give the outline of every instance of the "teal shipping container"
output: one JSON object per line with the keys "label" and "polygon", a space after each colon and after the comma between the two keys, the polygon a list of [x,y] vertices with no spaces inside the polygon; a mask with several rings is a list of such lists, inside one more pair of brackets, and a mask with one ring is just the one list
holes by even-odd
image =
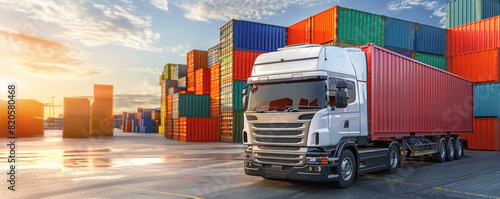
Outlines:
{"label": "teal shipping container", "polygon": [[416,27],[415,43],[414,50],[416,52],[421,52],[430,54],[441,55],[445,55],[446,51],[446,43],[447,29],[429,26],[427,25],[417,24]]}
{"label": "teal shipping container", "polygon": [[210,117],[210,95],[205,95],[183,94],[173,94],[172,113],[172,117],[176,119],[180,117]]}
{"label": "teal shipping container", "polygon": [[226,83],[221,85],[221,111],[243,111],[242,100],[243,96],[242,92],[244,87],[247,85],[247,81],[231,81],[233,82]]}
{"label": "teal shipping container", "polygon": [[445,56],[434,55],[430,54],[422,53],[413,53],[411,58],[415,59],[416,60],[429,65],[446,71],[447,69],[447,60]]}
{"label": "teal shipping container", "polygon": [[498,83],[480,84],[475,85],[474,90],[474,117],[493,117],[500,118],[500,82],[496,82]]}
{"label": "teal shipping container", "polygon": [[384,46],[383,35],[384,37],[383,28],[383,20],[382,16],[370,13],[343,7],[338,7],[337,26],[337,32],[338,40],[346,42],[360,44],[373,43],[379,46]]}
{"label": "teal shipping container", "polygon": [[395,48],[400,49],[413,50],[414,46],[415,34],[415,28],[416,24],[415,23],[402,20],[394,18],[384,16],[384,31],[383,29],[384,35],[384,47]]}
{"label": "teal shipping container", "polygon": [[454,0],[446,3],[446,20],[445,27],[450,28],[477,21],[489,18],[500,15],[500,0]]}

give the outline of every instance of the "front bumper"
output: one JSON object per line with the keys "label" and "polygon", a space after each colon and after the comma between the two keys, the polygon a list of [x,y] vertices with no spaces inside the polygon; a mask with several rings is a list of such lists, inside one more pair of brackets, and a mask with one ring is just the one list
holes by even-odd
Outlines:
{"label": "front bumper", "polygon": [[[330,182],[338,180],[338,175],[335,173],[336,171],[337,164],[319,165],[307,165],[299,167],[273,167],[270,165],[265,165],[259,164],[249,160],[244,160],[245,169],[245,173],[248,175],[261,176],[265,178],[279,179],[292,180],[311,181],[316,182]],[[315,167],[320,167],[322,171],[315,171]],[[307,171],[308,166],[312,167],[312,171]]]}

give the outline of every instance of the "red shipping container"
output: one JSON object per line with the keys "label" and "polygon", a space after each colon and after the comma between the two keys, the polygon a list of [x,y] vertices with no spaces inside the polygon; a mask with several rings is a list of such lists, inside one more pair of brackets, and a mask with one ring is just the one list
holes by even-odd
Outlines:
{"label": "red shipping container", "polygon": [[359,46],[366,54],[368,66],[368,72],[369,130],[372,137],[394,137],[438,135],[469,133],[473,133],[473,83],[459,76],[441,70],[374,45]]}
{"label": "red shipping container", "polygon": [[499,65],[500,61],[500,48],[495,48],[493,49],[485,50],[468,53],[460,54],[452,56],[447,57],[447,67],[448,71],[465,78],[475,82],[491,82],[500,80],[500,69]]}
{"label": "red shipping container", "polygon": [[311,23],[312,17],[303,20],[299,22],[288,27],[287,26],[288,36],[288,40],[287,38],[288,45],[298,44],[303,43],[311,43]]}
{"label": "red shipping container", "polygon": [[172,119],[173,107],[173,95],[167,95],[167,110],[166,119]]}
{"label": "red shipping container", "polygon": [[188,51],[187,58],[187,90],[193,92],[195,91],[195,70],[199,69],[200,68],[208,68],[207,51],[197,50],[193,50],[189,52]]}
{"label": "red shipping container", "polygon": [[235,50],[237,49],[233,50],[233,80],[247,81],[247,80],[251,75],[251,71],[256,58],[261,54],[265,53],[263,52],[259,52],[243,50]]}
{"label": "red shipping container", "polygon": [[172,119],[173,127],[172,139],[175,140],[179,140],[180,136],[179,121],[179,119]]}
{"label": "red shipping container", "polygon": [[196,78],[195,85],[195,94],[199,95],[210,94],[210,83],[211,85],[210,78],[210,69],[204,68],[199,68],[201,69],[197,69],[195,73],[195,80]]}
{"label": "red shipping container", "polygon": [[329,41],[337,40],[337,6],[336,6],[315,15],[311,17],[312,26],[311,43],[316,44],[320,44],[325,43]]}
{"label": "red shipping container", "polygon": [[293,105],[293,100],[292,100],[289,98],[282,98],[284,99],[274,100],[269,102],[269,110],[284,110],[288,107]]}
{"label": "red shipping container", "polygon": [[172,139],[173,137],[173,119],[166,119],[166,123],[164,136],[168,139]]}
{"label": "red shipping container", "polygon": [[214,118],[192,117],[179,117],[180,137],[180,141],[189,142],[215,142],[219,141],[219,122],[218,118]]}
{"label": "red shipping container", "polygon": [[471,149],[486,150],[491,150],[500,151],[500,127],[499,129],[500,119],[498,118],[474,118],[474,134],[464,134],[460,135],[461,138],[468,140],[468,145]]}
{"label": "red shipping container", "polygon": [[448,29],[447,34],[447,56],[451,56],[463,53],[471,52],[488,49],[495,48],[500,48],[500,16],[494,17],[459,26]]}

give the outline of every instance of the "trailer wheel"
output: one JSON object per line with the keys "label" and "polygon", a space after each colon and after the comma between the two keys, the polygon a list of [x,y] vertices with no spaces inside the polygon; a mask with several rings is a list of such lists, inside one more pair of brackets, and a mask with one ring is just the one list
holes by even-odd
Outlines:
{"label": "trailer wheel", "polygon": [[441,162],[441,163],[445,161],[446,157],[446,152],[447,152],[446,148],[446,144],[445,139],[441,139],[439,142],[437,150],[437,153],[431,155],[435,161]]}
{"label": "trailer wheel", "polygon": [[397,172],[399,164],[400,164],[400,155],[399,157],[400,152],[399,148],[395,145],[391,146],[388,152],[387,165],[388,169],[387,170],[388,173],[393,174]]}
{"label": "trailer wheel", "polygon": [[447,144],[447,151],[446,160],[448,161],[452,161],[455,157],[455,146],[453,138],[449,138]]}
{"label": "trailer wheel", "polygon": [[356,166],[356,161],[353,154],[350,150],[346,149],[341,152],[341,154],[339,160],[339,164],[337,167],[337,174],[339,175],[338,180],[335,184],[336,187],[341,188],[347,188],[353,181],[355,176]]}
{"label": "trailer wheel", "polygon": [[462,139],[458,138],[455,144],[455,159],[459,160],[460,159],[463,157],[463,150]]}

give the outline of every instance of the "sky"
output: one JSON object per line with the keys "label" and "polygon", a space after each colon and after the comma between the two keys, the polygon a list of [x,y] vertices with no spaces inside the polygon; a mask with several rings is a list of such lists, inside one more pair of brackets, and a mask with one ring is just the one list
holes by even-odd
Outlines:
{"label": "sky", "polygon": [[[86,97],[91,99],[93,94],[93,84],[105,84],[114,85],[114,111],[116,115],[124,111],[136,112],[137,107],[152,108],[160,106],[160,88],[158,84],[158,78],[166,63],[186,64],[186,53],[193,49],[205,50],[219,42],[219,28],[233,18],[283,26],[288,26],[336,5],[444,28],[445,6],[446,0],[254,0],[111,0],[107,1],[19,0],[14,1],[0,0],[0,77],[0,86],[6,90],[0,92],[0,99],[7,99],[7,85],[14,82],[17,86],[17,98],[34,99],[46,104],[54,96],[56,105],[62,105],[64,97]],[[56,116],[62,113],[62,108],[55,108]]]}

